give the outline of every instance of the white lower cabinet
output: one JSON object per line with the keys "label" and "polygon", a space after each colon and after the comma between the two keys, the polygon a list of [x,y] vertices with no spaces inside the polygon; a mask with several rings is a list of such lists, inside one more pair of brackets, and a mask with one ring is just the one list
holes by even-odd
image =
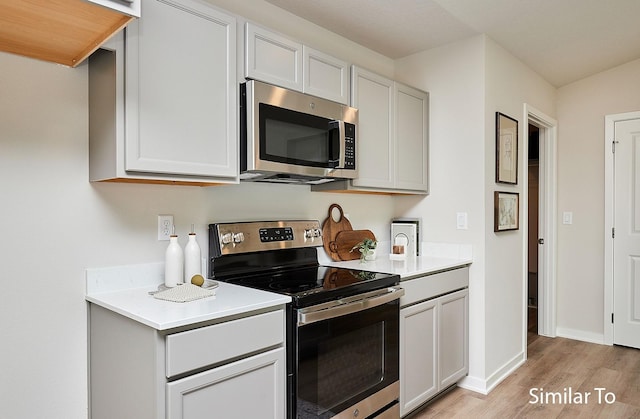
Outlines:
{"label": "white lower cabinet", "polygon": [[272,311],[252,313],[164,331],[155,329],[95,304],[89,304],[89,345],[90,419],[130,418],[143,419],[198,419],[211,418],[240,419],[251,418],[282,419],[286,418],[286,375],[284,333],[284,310],[280,308]]}
{"label": "white lower cabinet", "polygon": [[230,419],[260,418],[269,419],[283,418],[285,416],[283,398],[283,391],[285,384],[285,352],[282,347],[274,350],[232,363],[167,384],[167,418],[178,419],[204,419],[215,417]]}
{"label": "white lower cabinet", "polygon": [[468,268],[454,270],[404,281],[400,284],[405,290],[405,296],[401,299],[400,322],[400,406],[401,416],[405,416],[465,376],[468,370]]}

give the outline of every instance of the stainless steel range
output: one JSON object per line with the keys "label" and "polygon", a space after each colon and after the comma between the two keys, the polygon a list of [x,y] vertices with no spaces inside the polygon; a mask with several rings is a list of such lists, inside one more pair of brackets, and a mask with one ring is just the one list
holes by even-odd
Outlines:
{"label": "stainless steel range", "polygon": [[320,222],[314,221],[282,221],[219,223],[209,225],[210,278],[218,280],[288,295],[293,299],[287,306],[287,418],[399,418],[399,298],[405,291],[398,287],[400,276],[366,271],[323,266],[318,263],[317,248],[323,246]]}

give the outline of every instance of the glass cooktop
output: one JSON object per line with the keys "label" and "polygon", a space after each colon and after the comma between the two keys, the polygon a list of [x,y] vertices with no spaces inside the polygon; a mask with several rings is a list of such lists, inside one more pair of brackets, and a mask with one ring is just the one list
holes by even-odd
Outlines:
{"label": "glass cooktop", "polygon": [[318,265],[313,267],[295,268],[253,275],[223,279],[227,282],[282,294],[289,295],[292,299],[293,306],[304,307],[395,285],[399,283],[400,276],[396,275]]}

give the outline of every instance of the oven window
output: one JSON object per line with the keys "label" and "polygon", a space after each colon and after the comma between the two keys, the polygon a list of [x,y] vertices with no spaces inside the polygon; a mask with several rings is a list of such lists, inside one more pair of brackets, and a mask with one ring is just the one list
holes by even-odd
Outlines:
{"label": "oven window", "polygon": [[290,164],[319,167],[330,167],[338,158],[339,148],[337,144],[336,131],[329,126],[331,120],[265,104],[260,104],[259,112],[260,124],[260,159]]}
{"label": "oven window", "polygon": [[329,418],[380,390],[398,379],[398,300],[394,302],[356,313],[300,327],[298,334],[297,407],[297,418]]}

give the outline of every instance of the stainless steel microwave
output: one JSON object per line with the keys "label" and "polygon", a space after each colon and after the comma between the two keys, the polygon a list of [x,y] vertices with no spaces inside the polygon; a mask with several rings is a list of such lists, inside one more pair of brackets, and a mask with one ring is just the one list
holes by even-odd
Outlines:
{"label": "stainless steel microwave", "polygon": [[357,177],[356,155],[357,151],[358,113],[357,109],[339,103],[293,91],[257,81],[253,80],[240,84],[240,179],[246,181],[258,181],[286,183],[318,184],[340,179],[353,179]]}

